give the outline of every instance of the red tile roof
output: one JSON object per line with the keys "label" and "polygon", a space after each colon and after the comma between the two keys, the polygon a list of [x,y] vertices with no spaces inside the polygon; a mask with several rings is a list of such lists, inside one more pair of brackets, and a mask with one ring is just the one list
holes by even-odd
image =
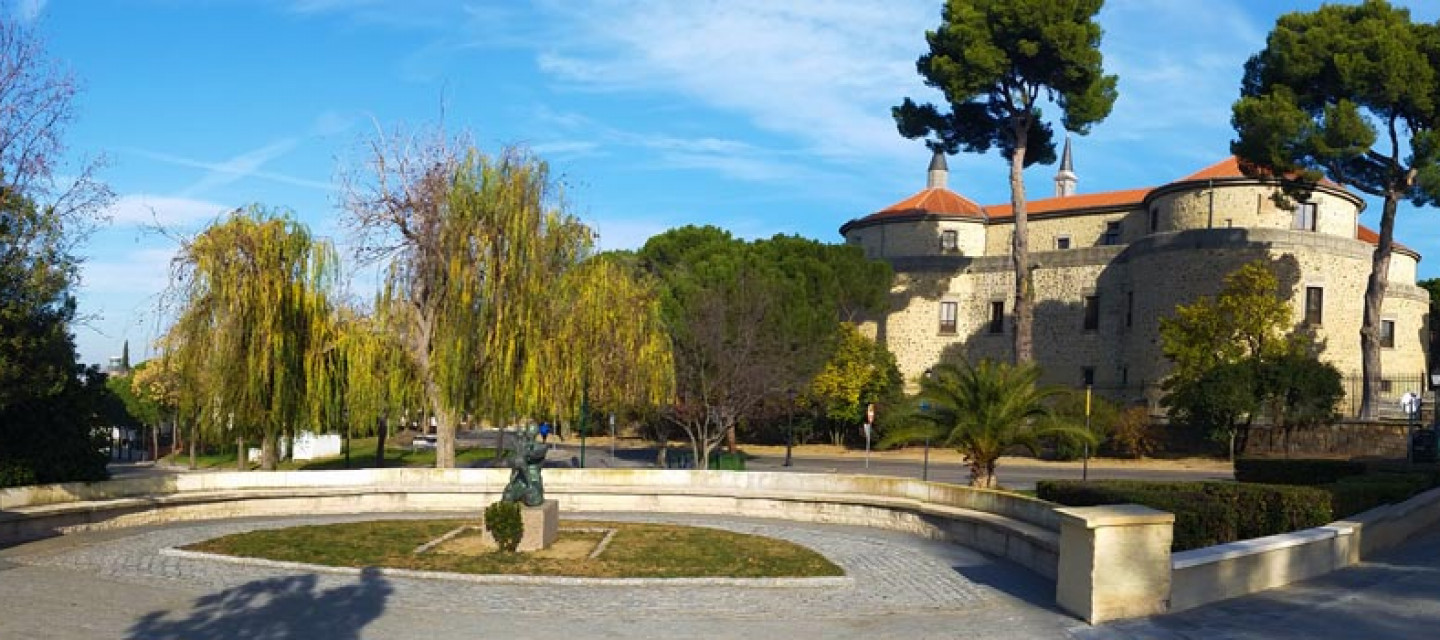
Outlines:
{"label": "red tile roof", "polygon": [[[1181,179],[1175,182],[1183,182],[1213,179],[1238,178],[1247,178],[1240,168],[1238,158],[1232,155],[1226,159]],[[1320,183],[1333,188],[1342,188],[1340,185],[1326,178],[1321,178]]]}
{"label": "red tile roof", "polygon": [[[1050,213],[1060,211],[1097,208],[1117,208],[1139,206],[1152,188],[1133,189],[1030,200],[1026,203],[1027,215]],[[991,219],[1012,217],[1013,213],[1011,203],[986,206],[984,209]]]}
{"label": "red tile roof", "polygon": [[[1379,242],[1379,234],[1375,231],[1363,225],[1357,225],[1357,231],[1356,238],[1365,243],[1378,246]],[[1416,253],[1412,249],[1392,240],[1392,250],[1403,251],[1409,253]]]}
{"label": "red tile roof", "polygon": [[927,188],[901,201],[883,209],[867,217],[867,219],[897,215],[921,213],[983,217],[984,213],[980,205],[951,190],[943,188]]}

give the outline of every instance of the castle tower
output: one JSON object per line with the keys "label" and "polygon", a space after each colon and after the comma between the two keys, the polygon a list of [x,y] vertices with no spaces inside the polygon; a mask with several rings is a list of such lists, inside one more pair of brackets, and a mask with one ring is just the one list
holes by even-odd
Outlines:
{"label": "castle tower", "polygon": [[1075,195],[1078,181],[1078,177],[1073,170],[1073,166],[1070,137],[1067,135],[1058,172],[1054,178],[1056,187],[1055,192],[1055,197],[1066,197]]}
{"label": "castle tower", "polygon": [[935,150],[928,168],[927,189],[946,189],[948,181],[948,168],[943,151]]}

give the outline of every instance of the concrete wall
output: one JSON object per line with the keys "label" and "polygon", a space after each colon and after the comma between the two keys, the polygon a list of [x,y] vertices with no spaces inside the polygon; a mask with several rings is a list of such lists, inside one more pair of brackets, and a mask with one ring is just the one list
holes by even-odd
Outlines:
{"label": "concrete wall", "polygon": [[1353,565],[1374,554],[1397,545],[1419,532],[1440,523],[1440,489],[1434,489],[1400,504],[1383,506],[1352,518],[1316,528],[1173,554],[1170,611],[1179,611],[1308,579]]}

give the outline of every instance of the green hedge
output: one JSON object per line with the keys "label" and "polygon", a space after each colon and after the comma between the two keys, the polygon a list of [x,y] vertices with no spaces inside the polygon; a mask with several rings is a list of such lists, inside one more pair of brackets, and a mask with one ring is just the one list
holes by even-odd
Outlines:
{"label": "green hedge", "polygon": [[1213,482],[1068,481],[1043,481],[1037,484],[1037,497],[1069,506],[1086,506],[1133,503],[1173,513],[1176,517],[1172,550],[1180,551],[1298,530],[1326,524],[1334,519],[1329,491],[1309,487]]}
{"label": "green hedge", "polygon": [[1382,505],[1401,502],[1436,485],[1436,478],[1430,473],[1416,472],[1392,473],[1380,472],[1360,476],[1348,477],[1324,487],[1332,493],[1333,510],[1338,518],[1348,517]]}
{"label": "green hedge", "polygon": [[1237,459],[1234,464],[1236,480],[1247,483],[1256,483],[1313,486],[1335,483],[1343,478],[1365,474],[1367,470],[1366,463],[1342,460],[1306,459]]}

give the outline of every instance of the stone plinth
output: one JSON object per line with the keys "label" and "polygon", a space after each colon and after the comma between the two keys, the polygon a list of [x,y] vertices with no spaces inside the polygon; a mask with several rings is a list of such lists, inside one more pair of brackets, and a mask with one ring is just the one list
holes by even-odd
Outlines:
{"label": "stone plinth", "polygon": [[1056,509],[1061,518],[1060,555],[1056,593],[1057,604],[1063,609],[1093,624],[1119,619],[1165,613],[1171,590],[1171,548],[1174,515],[1139,505],[1110,505]]}
{"label": "stone plinth", "polygon": [[[558,501],[548,498],[538,507],[521,506],[523,529],[522,538],[517,547],[517,551],[524,552],[545,549],[554,543],[558,535]],[[482,535],[485,541],[493,544],[493,538],[488,530]]]}

